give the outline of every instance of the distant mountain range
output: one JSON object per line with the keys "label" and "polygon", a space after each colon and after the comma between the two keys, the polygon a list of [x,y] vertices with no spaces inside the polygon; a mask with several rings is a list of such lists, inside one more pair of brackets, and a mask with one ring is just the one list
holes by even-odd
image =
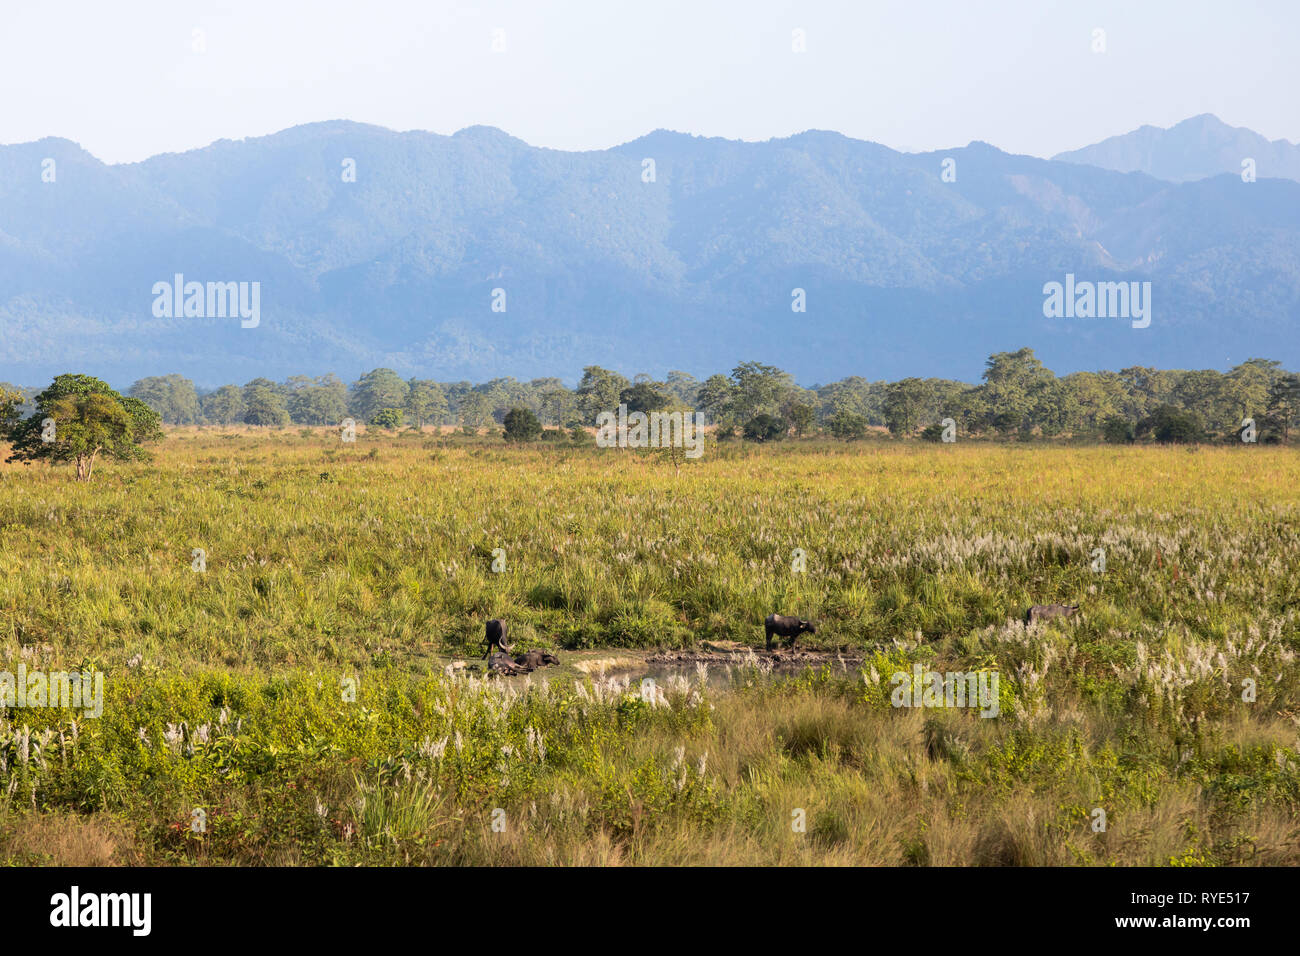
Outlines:
{"label": "distant mountain range", "polygon": [[1240,176],[1243,160],[1254,160],[1257,177],[1282,178],[1300,181],[1300,146],[1283,140],[1270,141],[1249,129],[1228,126],[1212,114],[1202,114],[1165,129],[1147,125],[1126,134],[1109,138],[1099,143],[1055,156],[1056,160],[1085,164],[1121,172],[1140,172],[1171,182],[1187,182],[1229,173]]}
{"label": "distant mountain range", "polygon": [[[783,366],[806,385],[855,374],[870,378],[935,375],[976,380],[988,353],[1030,345],[1056,371],[1136,365],[1221,368],[1261,354],[1300,368],[1300,191],[1292,146],[1247,139],[1226,145],[1212,118],[1198,117],[1164,132],[1143,130],[1050,160],[1007,154],[985,143],[915,155],[819,130],[756,144],[658,131],[608,151],[566,152],[531,147],[493,128],[473,127],[449,136],[330,121],[126,165],[106,165],[65,139],[0,147],[0,380],[39,385],[63,371],[86,371],[122,385],[144,375],[180,372],[202,385],[333,371],[349,379],[377,365],[442,380],[558,375],[572,381],[593,362],[622,371],[710,373],[750,358]],[[1122,318],[1045,318],[1043,286],[1069,274],[1081,282],[1151,282],[1152,322],[1143,329]],[[254,328],[236,318],[160,316],[158,285],[179,274],[188,282],[258,283],[260,314]],[[1259,181],[1242,182],[1239,152],[1257,158]],[[807,311],[791,310],[801,288]]]}

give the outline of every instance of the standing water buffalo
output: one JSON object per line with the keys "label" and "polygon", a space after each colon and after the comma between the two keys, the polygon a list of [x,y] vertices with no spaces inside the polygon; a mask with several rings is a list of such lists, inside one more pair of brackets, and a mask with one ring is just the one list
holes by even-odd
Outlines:
{"label": "standing water buffalo", "polygon": [[1071,617],[1077,613],[1079,605],[1072,605],[1052,604],[1050,605],[1035,605],[1030,607],[1025,616],[1025,623],[1029,625],[1037,622],[1046,621],[1059,617]]}
{"label": "standing water buffalo", "polygon": [[789,646],[793,648],[797,636],[802,632],[816,633],[816,628],[812,623],[794,616],[788,616],[777,614],[771,614],[765,619],[766,649],[770,651],[773,645],[773,637],[776,636],[789,639]]}
{"label": "standing water buffalo", "polygon": [[498,619],[493,619],[486,622],[485,649],[484,659],[488,658],[495,650],[508,655],[511,649],[505,642],[507,628],[505,623]]}

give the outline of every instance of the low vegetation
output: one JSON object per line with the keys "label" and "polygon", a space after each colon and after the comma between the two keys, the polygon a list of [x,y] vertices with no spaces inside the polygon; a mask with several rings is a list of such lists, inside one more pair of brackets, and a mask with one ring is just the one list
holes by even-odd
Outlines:
{"label": "low vegetation", "polygon": [[[1300,460],[1290,448],[1241,445],[1197,448],[856,442],[714,443],[679,470],[655,453],[546,441],[512,447],[496,439],[360,428],[353,444],[327,429],[171,430],[149,462],[115,461],[87,484],[44,462],[0,465],[0,653],[6,670],[104,672],[104,715],[8,706],[0,719],[0,857],[11,863],[755,863],[1220,865],[1300,862],[1300,697],[1296,659],[1300,614]],[[817,622],[800,643],[828,652],[821,664],[788,673],[757,657],[662,676],[663,701],[642,698],[637,671],[582,674],[567,666],[508,681],[453,666],[481,655],[484,620],[508,619],[517,648],[558,647],[563,662],[602,652],[637,661],[647,648],[762,647],[764,617],[775,609]],[[892,707],[891,676],[918,666],[939,671],[991,671],[1000,675],[998,717],[973,709]],[[1025,608],[1051,602],[1081,605],[1079,616],[1026,627]]]}

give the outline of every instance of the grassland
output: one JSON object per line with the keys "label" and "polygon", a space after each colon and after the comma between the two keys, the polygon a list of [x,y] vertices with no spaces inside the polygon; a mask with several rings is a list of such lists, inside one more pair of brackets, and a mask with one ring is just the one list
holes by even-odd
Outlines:
{"label": "grassland", "polygon": [[[655,454],[452,439],[413,432],[340,444],[336,432],[304,429],[248,433],[172,430],[151,464],[105,466],[88,485],[43,466],[0,466],[0,655],[9,667],[104,671],[104,716],[11,707],[0,721],[0,858],[9,862],[444,863],[1294,864],[1300,861],[1300,755],[1300,458],[1293,449],[787,443],[770,447],[717,445],[679,471]],[[812,646],[857,649],[863,668],[831,663],[790,678],[753,661],[724,689],[688,672],[668,685],[668,707],[643,702],[625,677],[554,672],[505,683],[444,670],[454,659],[477,657],[484,619],[505,618],[521,647],[558,647],[565,658],[724,641],[762,645],[761,618],[776,609],[817,620]],[[1001,715],[890,707],[888,676],[918,663],[937,670],[993,670],[1001,676]],[[1020,619],[1029,603],[1080,603],[1083,617],[1027,629]],[[1106,571],[1092,571],[1096,548],[1105,549]],[[355,679],[354,703],[339,690]]]}

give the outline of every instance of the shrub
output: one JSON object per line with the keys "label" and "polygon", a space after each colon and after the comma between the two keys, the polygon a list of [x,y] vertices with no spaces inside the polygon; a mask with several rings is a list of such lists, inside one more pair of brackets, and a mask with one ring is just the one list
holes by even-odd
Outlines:
{"label": "shrub", "polygon": [[1196,443],[1204,440],[1204,431],[1198,419],[1193,413],[1168,405],[1162,405],[1138,426],[1138,432],[1149,433],[1160,443]]}
{"label": "shrub", "polygon": [[745,440],[758,442],[775,441],[784,439],[788,426],[784,420],[776,416],[768,414],[760,414],[752,419],[744,426],[743,435]]}
{"label": "shrub", "polygon": [[504,417],[504,439],[509,442],[527,442],[535,440],[542,434],[542,424],[535,414],[527,408],[516,407],[509,410]]}
{"label": "shrub", "polygon": [[404,422],[404,410],[396,408],[384,408],[379,411],[370,419],[369,424],[373,426],[389,429],[399,428]]}
{"label": "shrub", "polygon": [[865,417],[844,409],[840,409],[828,421],[828,426],[833,437],[847,441],[861,439],[865,437],[869,423]]}
{"label": "shrub", "polygon": [[1126,419],[1120,416],[1109,416],[1103,421],[1101,430],[1103,439],[1106,443],[1124,444],[1134,442],[1134,430],[1132,424]]}

